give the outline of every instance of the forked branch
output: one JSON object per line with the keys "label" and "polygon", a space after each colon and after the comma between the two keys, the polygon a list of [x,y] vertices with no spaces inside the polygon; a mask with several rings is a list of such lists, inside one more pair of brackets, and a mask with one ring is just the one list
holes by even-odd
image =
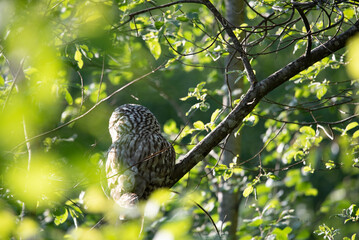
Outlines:
{"label": "forked branch", "polygon": [[217,127],[211,132],[189,152],[180,159],[176,166],[174,174],[172,176],[172,181],[169,187],[173,186],[178,181],[198,163],[203,160],[210,151],[216,146],[229,134],[241,124],[243,120],[254,108],[264,96],[279,86],[285,83],[294,76],[312,65],[333,53],[345,47],[347,40],[359,32],[359,20],[354,25],[343,33],[329,40],[328,41],[312,50],[310,56],[302,56],[288,64],[282,68],[250,88],[241,101]]}

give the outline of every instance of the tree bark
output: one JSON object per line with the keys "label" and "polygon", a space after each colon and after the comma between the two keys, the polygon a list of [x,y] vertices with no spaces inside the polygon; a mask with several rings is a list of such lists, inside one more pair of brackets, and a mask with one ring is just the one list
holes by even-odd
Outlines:
{"label": "tree bark", "polygon": [[[219,184],[219,190],[217,194],[219,203],[219,218],[223,225],[224,224],[229,223],[228,232],[228,239],[236,240],[236,234],[237,230],[239,209],[240,197],[239,192],[235,191],[236,187],[232,185],[232,181],[226,181],[222,178]],[[239,73],[239,71],[243,70],[243,65],[240,59],[240,54],[233,48],[229,48],[228,50],[230,54],[227,58],[225,64],[226,71],[225,74],[225,85],[229,94],[223,97],[223,105],[231,109],[233,100],[238,99],[243,88],[243,79],[237,80]],[[227,20],[234,26],[240,26],[244,21],[244,1],[232,0],[226,0],[225,3]],[[241,140],[240,136],[235,137],[234,131],[229,135],[222,154],[221,163],[229,167],[236,155],[240,155],[240,148]]]}

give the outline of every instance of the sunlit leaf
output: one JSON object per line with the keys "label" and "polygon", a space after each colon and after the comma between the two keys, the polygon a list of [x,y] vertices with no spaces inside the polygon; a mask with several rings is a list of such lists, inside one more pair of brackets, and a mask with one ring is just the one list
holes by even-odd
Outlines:
{"label": "sunlit leaf", "polygon": [[308,126],[305,126],[301,127],[299,131],[300,131],[300,132],[313,137],[315,136],[315,130],[312,128]]}
{"label": "sunlit leaf", "polygon": [[288,240],[288,234],[292,232],[292,228],[290,227],[285,227],[283,230],[279,228],[276,228],[271,232],[277,237],[274,239],[279,240]]}
{"label": "sunlit leaf", "polygon": [[296,151],[298,152],[293,152],[294,154],[294,160],[296,161],[300,161],[305,157],[305,153],[302,151]]}
{"label": "sunlit leaf", "polygon": [[221,111],[220,109],[217,109],[212,113],[210,122],[214,122],[217,118],[219,114]]}
{"label": "sunlit leaf", "polygon": [[161,53],[161,47],[160,45],[157,37],[153,35],[150,35],[146,41],[146,45],[147,44],[150,51],[154,58],[157,59],[160,57]]}
{"label": "sunlit leaf", "polygon": [[278,181],[282,179],[278,176],[272,173],[268,173],[267,176],[268,178]]}
{"label": "sunlit leaf", "polygon": [[354,78],[359,78],[359,35],[356,35],[349,40],[347,45],[348,49],[348,58],[349,62],[347,66],[347,70],[349,74],[350,75]]}
{"label": "sunlit leaf", "polygon": [[304,166],[303,169],[304,172],[307,172],[314,173],[314,169],[310,166]]}
{"label": "sunlit leaf", "polygon": [[254,227],[258,227],[263,223],[263,219],[261,217],[257,217],[253,219],[252,220],[248,225],[249,226]]}
{"label": "sunlit leaf", "polygon": [[232,177],[234,172],[231,168],[230,168],[226,170],[222,176],[223,176],[224,181],[226,181]]}
{"label": "sunlit leaf", "polygon": [[63,90],[63,92],[65,96],[65,98],[68,104],[71,105],[73,104],[73,99],[71,95],[65,87]]}
{"label": "sunlit leaf", "polygon": [[333,162],[335,161],[329,160],[325,163],[325,165],[327,169],[331,169],[335,168],[336,164]]}
{"label": "sunlit leaf", "polygon": [[1,75],[0,77],[0,87],[5,85],[5,81],[3,77]]}
{"label": "sunlit leaf", "polygon": [[353,134],[353,138],[358,138],[359,136],[359,130],[355,131]]}
{"label": "sunlit leaf", "polygon": [[205,129],[205,126],[203,122],[201,121],[197,121],[193,123],[193,125],[196,129],[201,130]]}
{"label": "sunlit leaf", "polygon": [[248,197],[254,190],[254,188],[252,184],[249,184],[245,189],[243,192],[243,196],[246,197]]}
{"label": "sunlit leaf", "polygon": [[84,64],[82,59],[82,55],[79,49],[77,49],[74,56],[75,61],[76,61],[79,68],[82,69],[83,65]]}
{"label": "sunlit leaf", "polygon": [[321,100],[323,97],[327,92],[327,87],[324,85],[320,85],[317,89],[316,95],[319,100]]}
{"label": "sunlit leaf", "polygon": [[54,224],[55,223],[57,225],[59,225],[63,223],[67,220],[68,216],[68,210],[66,209],[64,209],[64,213],[60,215],[55,216]]}
{"label": "sunlit leaf", "polygon": [[350,123],[346,126],[345,131],[348,131],[358,126],[359,124],[356,122],[352,122]]}

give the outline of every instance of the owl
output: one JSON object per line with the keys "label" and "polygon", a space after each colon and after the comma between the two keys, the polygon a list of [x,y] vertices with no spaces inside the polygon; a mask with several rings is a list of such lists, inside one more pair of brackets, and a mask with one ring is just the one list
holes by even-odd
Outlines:
{"label": "owl", "polygon": [[156,189],[167,186],[174,168],[176,155],[173,146],[162,136],[160,125],[156,118],[146,107],[135,104],[125,104],[115,109],[109,120],[109,131],[112,139],[112,143],[108,151],[106,166],[106,177],[110,195],[116,202],[122,206],[134,205],[139,199],[146,199]]}

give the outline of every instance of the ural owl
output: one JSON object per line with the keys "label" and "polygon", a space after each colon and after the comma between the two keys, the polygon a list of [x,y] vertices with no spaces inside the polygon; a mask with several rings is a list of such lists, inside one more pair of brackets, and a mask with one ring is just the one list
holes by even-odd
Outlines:
{"label": "ural owl", "polygon": [[119,204],[123,206],[133,205],[140,199],[145,199],[156,189],[167,186],[175,165],[175,152],[173,146],[162,136],[160,126],[154,115],[144,106],[133,104],[125,104],[115,109],[109,121],[109,130],[112,140],[112,144],[109,149],[106,164],[106,177],[111,197]]}

